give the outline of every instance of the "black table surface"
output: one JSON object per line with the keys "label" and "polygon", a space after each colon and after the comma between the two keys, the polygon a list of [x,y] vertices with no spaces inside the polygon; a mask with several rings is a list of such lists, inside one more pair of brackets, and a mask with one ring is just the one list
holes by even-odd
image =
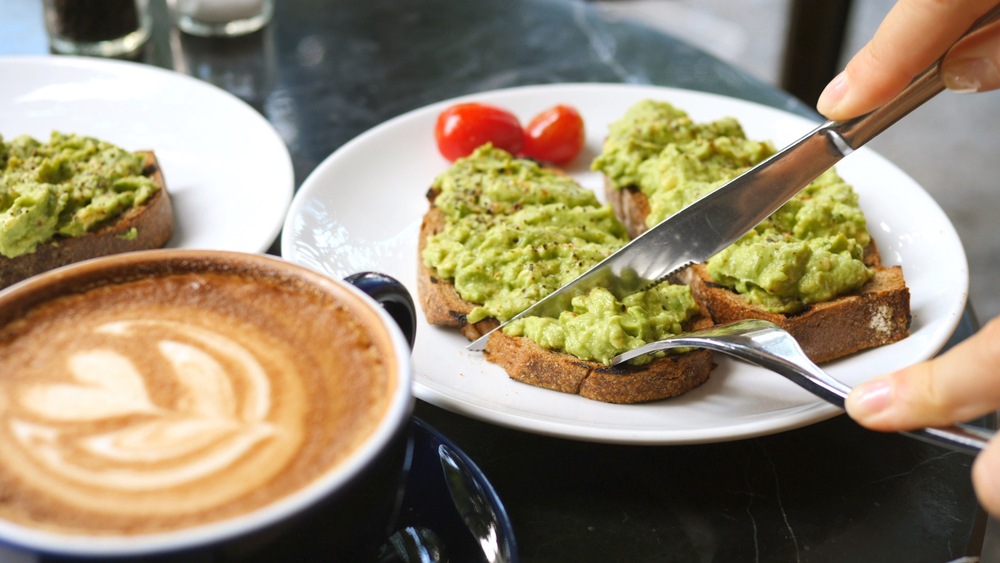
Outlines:
{"label": "black table surface", "polygon": [[[415,412],[466,451],[495,486],[510,515],[523,562],[614,562],[721,561],[732,562],[951,561],[981,551],[985,518],[976,502],[970,482],[971,457],[898,436],[867,432],[842,415],[807,427],[770,436],[718,444],[648,447],[578,442],[515,431],[466,418],[419,401]],[[327,155],[358,134],[390,118],[429,103],[474,92],[528,84],[576,82],[622,82],[680,87],[747,99],[816,119],[812,110],[785,93],[678,40],[639,24],[607,21],[588,3],[566,0],[278,0],[273,23],[260,32],[237,39],[203,39],[183,35],[169,25],[164,0],[150,0],[155,29],[139,60],[205,79],[244,99],[269,119],[289,146],[298,186]],[[0,27],[0,54],[46,52],[43,24],[24,0],[6,0],[15,4]],[[968,310],[951,344],[975,331],[975,319]]]}

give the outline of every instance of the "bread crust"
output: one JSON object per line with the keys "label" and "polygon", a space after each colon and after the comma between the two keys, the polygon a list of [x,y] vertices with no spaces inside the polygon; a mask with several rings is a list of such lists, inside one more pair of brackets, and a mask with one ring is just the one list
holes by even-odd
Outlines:
{"label": "bread crust", "polygon": [[648,230],[645,223],[645,219],[651,212],[647,197],[637,187],[627,186],[620,189],[615,189],[609,179],[605,175],[604,182],[604,188],[607,201],[613,206],[614,213],[625,226],[629,236],[633,239]]}
{"label": "bread crust", "polygon": [[842,296],[828,302],[808,305],[804,311],[793,315],[770,313],[754,307],[741,296],[730,289],[714,283],[703,265],[695,265],[682,272],[679,278],[692,287],[692,295],[707,306],[714,320],[720,324],[751,318],[767,320],[781,326],[795,337],[809,358],[818,363],[835,359],[865,349],[902,340],[909,335],[910,315],[910,296],[899,265],[889,268],[876,266],[874,276],[858,292]]}
{"label": "bread crust", "polygon": [[478,339],[500,324],[493,316],[474,323],[468,323],[466,317],[477,305],[463,299],[452,284],[444,279],[432,268],[425,265],[422,256],[428,237],[442,231],[445,226],[445,215],[433,205],[423,218],[419,237],[417,262],[418,266],[418,298],[429,324],[453,327],[459,327],[464,335],[471,340]]}
{"label": "bread crust", "polygon": [[[659,400],[680,395],[705,382],[712,368],[712,352],[704,348],[680,354],[671,354],[641,366],[623,365],[611,367],[595,362],[583,360],[564,352],[545,349],[528,338],[508,335],[498,330],[491,335],[484,353],[486,359],[502,366],[512,379],[533,385],[566,393],[577,394],[589,399],[612,403],[627,404]],[[685,324],[685,330],[695,330],[711,326],[712,322],[707,310],[701,305],[701,312]]]}
{"label": "bread crust", "polygon": [[[165,245],[172,236],[174,223],[172,205],[160,167],[153,151],[135,151],[145,156],[144,173],[160,187],[142,206],[130,208],[110,224],[78,237],[59,237],[53,241],[38,245],[35,252],[11,258],[0,256],[0,289],[45,271],[87,259],[118,253],[159,248]],[[138,232],[133,240],[127,240],[123,237],[134,227]]]}
{"label": "bread crust", "polygon": [[[510,336],[498,331],[491,335],[484,353],[486,359],[503,367],[512,379],[539,387],[580,395],[590,399],[621,404],[651,401],[679,395],[705,382],[712,367],[712,351],[696,350],[683,354],[671,354],[642,366],[624,366],[608,367],[598,363],[583,360],[564,352],[545,349],[527,338]],[[467,338],[474,341],[499,325],[497,319],[490,317],[473,324],[467,322],[466,315],[477,305],[462,299],[453,285],[439,276],[435,270],[425,265],[422,256],[428,237],[442,231],[445,226],[445,215],[432,204],[436,194],[430,190],[427,195],[432,207],[423,217],[418,244],[418,299],[429,323],[441,326],[458,327]],[[695,330],[713,325],[708,309],[699,304],[700,312],[685,324],[686,330]]]}
{"label": "bread crust", "polygon": [[[781,326],[795,337],[807,355],[815,362],[819,363],[831,360],[865,349],[902,340],[909,335],[910,315],[910,296],[900,267],[883,268],[877,247],[873,239],[865,249],[863,259],[867,266],[875,268],[875,274],[859,291],[836,298],[828,302],[809,305],[804,311],[793,314],[770,313],[756,307],[729,288],[715,283],[702,263],[682,271],[678,278],[691,287],[694,298],[707,307],[715,323],[722,324],[751,318],[767,320]],[[633,185],[616,190],[605,177],[605,192],[615,211],[633,237],[645,232],[649,206],[646,196]]]}

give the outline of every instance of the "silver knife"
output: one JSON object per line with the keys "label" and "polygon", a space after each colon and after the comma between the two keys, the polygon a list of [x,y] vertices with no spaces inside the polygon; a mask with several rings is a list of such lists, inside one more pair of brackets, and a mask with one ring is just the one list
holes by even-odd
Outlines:
{"label": "silver knife", "polygon": [[[761,163],[650,229],[572,281],[507,321],[496,330],[521,317],[534,316],[558,317],[561,312],[571,309],[571,299],[596,287],[606,288],[618,298],[649,288],[690,265],[703,262],[738,240],[832,166],[922,104],[944,90],[939,59],[890,102],[864,116],[841,122],[826,122]],[[962,37],[1000,18],[1000,4],[974,24]],[[485,349],[491,331],[469,345],[468,350],[479,351]]]}

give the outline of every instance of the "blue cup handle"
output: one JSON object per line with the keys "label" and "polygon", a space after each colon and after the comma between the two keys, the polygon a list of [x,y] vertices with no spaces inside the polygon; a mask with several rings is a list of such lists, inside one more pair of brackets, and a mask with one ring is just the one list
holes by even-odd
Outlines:
{"label": "blue cup handle", "polygon": [[411,297],[406,288],[397,280],[387,275],[375,272],[362,272],[347,277],[344,281],[348,282],[367,294],[381,304],[395,321],[402,331],[412,351],[416,332],[416,310]]}

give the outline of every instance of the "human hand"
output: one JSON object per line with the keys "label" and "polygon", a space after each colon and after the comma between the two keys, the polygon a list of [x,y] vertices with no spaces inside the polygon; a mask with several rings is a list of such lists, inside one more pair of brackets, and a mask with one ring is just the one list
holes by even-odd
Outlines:
{"label": "human hand", "polygon": [[[947,426],[984,415],[1000,408],[1000,317],[988,323],[977,333],[939,357],[874,379],[856,387],[848,397],[845,405],[849,415],[864,426],[880,431],[901,431],[933,426]],[[1000,440],[993,439],[973,463],[972,477],[974,488],[983,507],[994,516],[1000,517]]]}
{"label": "human hand", "polygon": [[[973,23],[997,4],[997,0],[900,0],[885,18],[871,41],[851,59],[845,70],[826,87],[817,104],[818,112],[833,120],[843,120],[859,116],[875,109],[889,101],[916,77],[942,56]],[[982,28],[964,38],[949,51],[941,66],[942,78],[947,88],[962,93],[989,91],[1000,87],[1000,20]]]}

